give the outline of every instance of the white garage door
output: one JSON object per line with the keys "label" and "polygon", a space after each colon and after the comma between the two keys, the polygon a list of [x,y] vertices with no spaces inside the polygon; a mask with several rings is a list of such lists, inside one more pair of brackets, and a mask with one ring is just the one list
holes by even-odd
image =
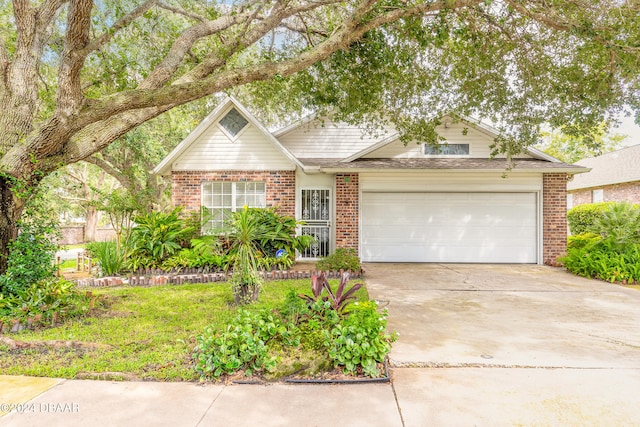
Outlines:
{"label": "white garage door", "polygon": [[485,263],[537,263],[537,246],[536,193],[394,193],[364,192],[362,196],[361,242],[362,260],[372,262],[462,262]]}

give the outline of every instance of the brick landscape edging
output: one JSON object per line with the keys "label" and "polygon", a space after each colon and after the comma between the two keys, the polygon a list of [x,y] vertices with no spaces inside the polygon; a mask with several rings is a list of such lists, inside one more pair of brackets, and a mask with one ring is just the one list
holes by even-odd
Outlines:
{"label": "brick landscape edging", "polygon": [[[198,273],[190,274],[168,273],[166,274],[142,275],[133,275],[125,277],[109,277],[80,279],[74,280],[78,287],[105,287],[126,285],[133,286],[155,286],[171,284],[176,285],[184,284],[207,283],[226,282],[231,277],[231,273]],[[260,272],[260,276],[267,281],[274,280],[299,279],[310,278],[314,274],[319,274],[321,271],[299,271],[290,270],[286,271],[280,271]],[[344,270],[332,271],[325,272],[326,278],[340,278]],[[349,272],[351,278],[362,278],[363,272]]]}

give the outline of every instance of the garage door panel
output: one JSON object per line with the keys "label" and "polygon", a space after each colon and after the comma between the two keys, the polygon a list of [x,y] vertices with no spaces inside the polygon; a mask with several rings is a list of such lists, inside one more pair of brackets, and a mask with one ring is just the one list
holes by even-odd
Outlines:
{"label": "garage door panel", "polygon": [[363,193],[361,235],[363,260],[376,262],[504,262],[535,263],[537,259],[537,232],[536,193]]}

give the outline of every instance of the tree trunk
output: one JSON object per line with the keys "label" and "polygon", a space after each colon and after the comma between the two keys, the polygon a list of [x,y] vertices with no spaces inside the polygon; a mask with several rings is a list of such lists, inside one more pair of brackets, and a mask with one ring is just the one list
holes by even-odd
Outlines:
{"label": "tree trunk", "polygon": [[9,251],[9,244],[15,240],[18,234],[18,222],[25,204],[16,199],[11,189],[11,184],[5,177],[0,177],[0,274],[4,274],[7,271]]}
{"label": "tree trunk", "polygon": [[96,234],[97,226],[99,218],[99,213],[94,206],[88,206],[86,209],[86,220],[84,230],[84,234],[83,239],[85,243],[90,242],[94,242],[96,239]]}

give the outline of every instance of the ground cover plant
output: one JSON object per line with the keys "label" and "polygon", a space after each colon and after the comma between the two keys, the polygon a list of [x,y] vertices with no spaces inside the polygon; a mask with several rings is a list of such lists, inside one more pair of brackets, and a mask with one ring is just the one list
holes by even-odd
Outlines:
{"label": "ground cover plant", "polygon": [[[263,360],[249,357],[254,365],[243,366],[234,361],[228,362],[231,367],[240,366],[242,373],[260,374],[272,379],[296,373],[317,373],[332,369],[335,364],[324,341],[328,338],[323,325],[330,325],[328,318],[336,319],[335,311],[323,305],[313,308],[297,295],[309,290],[309,279],[303,280],[286,280],[266,283],[260,300],[248,306],[237,306],[234,301],[231,283],[146,287],[124,287],[93,290],[93,297],[102,299],[102,305],[92,308],[87,316],[80,318],[71,318],[55,327],[23,331],[2,336],[0,342],[0,371],[6,374],[45,376],[67,378],[100,378],[172,381],[196,381],[203,375],[203,371],[195,369],[199,357],[193,357],[198,341],[197,337],[211,331],[211,339],[221,338],[225,332],[231,341],[235,331],[261,339],[268,351]],[[361,289],[355,294],[360,305],[368,300],[366,289]],[[333,339],[347,341],[349,330]],[[347,353],[336,342],[335,355]],[[245,328],[249,324],[262,325],[255,331]],[[255,343],[253,351],[260,352],[263,345]],[[277,339],[264,339],[270,334],[278,335]],[[331,287],[336,288],[339,282],[331,279]],[[376,319],[384,320],[384,316],[376,311]],[[213,378],[217,376],[212,373],[204,377]],[[284,328],[292,332],[288,337]]]}
{"label": "ground cover plant", "polygon": [[627,203],[609,203],[606,205],[598,204],[594,207],[580,209],[582,220],[577,228],[584,233],[569,237],[567,255],[560,260],[567,269],[577,275],[626,284],[640,283],[640,206]]}
{"label": "ground cover plant", "polygon": [[[357,292],[362,288],[363,284],[348,284],[348,274],[343,275],[339,284],[332,286],[322,274],[312,278],[312,295],[296,294],[293,290],[289,292],[285,301],[274,309],[255,312],[240,311],[231,323],[222,328],[208,327],[203,334],[198,335],[194,355],[197,370],[203,378],[216,378],[241,371],[248,375],[258,372],[268,378],[276,378],[289,375],[314,376],[324,369],[337,368],[348,374],[360,373],[370,377],[379,377],[382,373],[380,367],[390,349],[396,335],[386,333],[386,311],[379,312],[376,302],[364,300],[347,305],[351,299],[356,300]],[[292,358],[294,363],[277,363]]]}

